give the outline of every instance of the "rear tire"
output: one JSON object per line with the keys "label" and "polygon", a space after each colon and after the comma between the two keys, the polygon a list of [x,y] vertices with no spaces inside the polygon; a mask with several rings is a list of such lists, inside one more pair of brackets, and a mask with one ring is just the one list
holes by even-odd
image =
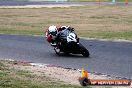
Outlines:
{"label": "rear tire", "polygon": [[84,57],[89,57],[90,55],[88,49],[87,51],[83,51],[82,54]]}

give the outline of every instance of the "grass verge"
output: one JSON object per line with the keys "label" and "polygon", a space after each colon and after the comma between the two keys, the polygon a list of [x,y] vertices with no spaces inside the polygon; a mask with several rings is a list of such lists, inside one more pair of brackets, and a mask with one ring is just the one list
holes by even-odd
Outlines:
{"label": "grass verge", "polygon": [[80,31],[82,32],[78,31],[78,34],[83,37],[95,38],[104,39],[119,39],[132,40],[132,31],[128,32],[99,32],[101,31],[96,32],[92,32],[92,33],[88,31]]}
{"label": "grass verge", "polygon": [[20,70],[13,67],[14,64],[15,66],[15,62],[11,61],[0,60],[0,88],[83,88],[81,87],[68,84],[65,84],[64,82],[57,80],[59,81],[56,81],[50,78],[45,76],[46,75],[41,75],[33,74],[32,72],[24,70]]}
{"label": "grass verge", "polygon": [[43,35],[44,30],[46,30],[47,29],[49,25],[69,25],[73,27],[75,27],[76,30],[78,35],[84,37],[98,38],[113,39],[123,39],[132,40],[132,15],[131,11],[132,7],[130,6],[126,6],[106,5],[88,5],[86,6],[74,7],[64,8],[66,7],[59,8],[61,7],[47,8],[36,8],[31,9],[27,8],[19,9],[0,9],[0,33],[15,34],[22,34],[39,35]]}

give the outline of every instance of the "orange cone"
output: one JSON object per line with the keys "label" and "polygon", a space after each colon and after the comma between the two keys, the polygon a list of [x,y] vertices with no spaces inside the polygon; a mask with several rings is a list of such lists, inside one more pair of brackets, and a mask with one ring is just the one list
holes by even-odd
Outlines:
{"label": "orange cone", "polygon": [[85,77],[89,78],[88,77],[88,71],[86,69],[85,73]]}

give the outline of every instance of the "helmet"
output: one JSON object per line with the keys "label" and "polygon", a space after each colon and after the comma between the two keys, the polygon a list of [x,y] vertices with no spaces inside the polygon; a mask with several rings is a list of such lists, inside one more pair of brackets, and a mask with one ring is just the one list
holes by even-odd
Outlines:
{"label": "helmet", "polygon": [[54,35],[52,36],[56,36],[56,35],[58,31],[57,32],[57,27],[53,25],[49,27],[48,30],[49,34]]}

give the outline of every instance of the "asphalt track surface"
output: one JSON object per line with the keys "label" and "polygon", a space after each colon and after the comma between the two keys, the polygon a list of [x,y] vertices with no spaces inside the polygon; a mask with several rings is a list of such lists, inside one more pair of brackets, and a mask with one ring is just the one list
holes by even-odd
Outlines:
{"label": "asphalt track surface", "polygon": [[[33,2],[32,0],[32,2],[30,1],[31,2],[25,1],[0,1],[0,6],[20,6],[33,5],[70,5],[74,4],[75,6],[75,4],[80,5],[84,5],[95,4],[99,4],[99,2],[52,2],[40,1],[36,2],[38,1]],[[116,3],[108,2],[100,2],[100,4],[112,4],[121,5],[125,5],[125,2],[114,2]],[[129,1],[128,5],[132,5],[131,1],[130,3]]]}
{"label": "asphalt track surface", "polygon": [[30,36],[14,35],[10,35],[0,34],[0,58],[6,59],[10,58],[11,59],[17,60],[24,61],[39,63],[50,64],[63,67],[70,68],[80,69],[83,67],[89,71],[90,72],[94,72],[101,73],[113,76],[125,78],[130,79],[132,79],[132,42],[119,42],[107,41],[91,40],[87,40],[81,39],[81,41],[80,41],[90,52],[90,58],[85,58],[80,55],[66,55],[62,54],[61,56],[56,55],[53,49],[47,42],[45,38],[41,36]]}

